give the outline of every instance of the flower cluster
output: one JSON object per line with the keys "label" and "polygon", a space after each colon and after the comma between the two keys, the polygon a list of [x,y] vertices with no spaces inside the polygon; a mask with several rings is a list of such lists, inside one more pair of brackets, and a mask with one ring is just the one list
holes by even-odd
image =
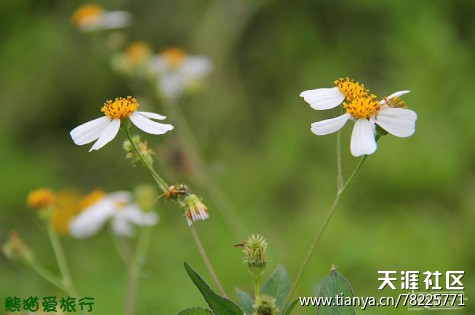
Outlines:
{"label": "flower cluster", "polygon": [[316,110],[324,110],[334,108],[341,104],[345,113],[338,117],[313,123],[311,126],[311,131],[317,135],[326,135],[340,130],[346,123],[349,119],[355,121],[355,125],[351,137],[351,153],[355,156],[369,155],[375,152],[377,148],[376,139],[375,137],[378,126],[387,132],[398,137],[410,137],[415,131],[415,122],[417,119],[417,114],[413,111],[408,109],[399,97],[411,91],[405,90],[396,92],[378,101],[377,96],[373,94],[360,83],[347,78],[334,81],[336,87],[330,88],[321,88],[302,92],[300,96]]}

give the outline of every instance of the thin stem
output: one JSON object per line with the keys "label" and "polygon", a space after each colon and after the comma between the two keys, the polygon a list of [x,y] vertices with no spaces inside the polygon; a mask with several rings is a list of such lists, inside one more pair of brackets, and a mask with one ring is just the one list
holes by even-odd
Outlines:
{"label": "thin stem", "polygon": [[164,192],[168,191],[169,187],[167,183],[162,179],[150,164],[146,161],[144,157],[138,149],[136,145],[133,140],[128,127],[127,127],[125,128],[124,128],[126,135],[132,146],[137,156],[139,156],[139,157],[143,164],[145,166],[152,176],[159,188]]}
{"label": "thin stem", "polygon": [[44,267],[34,260],[30,264],[33,270],[46,280],[57,287],[66,292],[69,292],[68,288],[64,285],[63,281],[57,277]]}
{"label": "thin stem", "polygon": [[284,310],[288,305],[290,300],[302,275],[306,268],[323,234],[334,212],[342,194],[348,186],[358,172],[365,161],[366,161],[367,155],[365,155],[360,161],[353,172],[349,178],[346,182],[337,193],[333,202],[328,212],[310,247],[298,272],[289,294]]}
{"label": "thin stem", "polygon": [[254,293],[255,299],[257,299],[260,293],[260,276],[258,277],[254,277],[254,289],[255,295]]}
{"label": "thin stem", "polygon": [[64,286],[67,289],[68,293],[78,296],[79,295],[73,284],[69,269],[67,264],[62,246],[58,236],[53,230],[51,225],[48,225],[48,235],[50,239],[56,259],[61,275]]}
{"label": "thin stem", "polygon": [[136,297],[138,285],[138,278],[145,262],[146,255],[150,242],[152,231],[152,227],[148,226],[142,226],[140,229],[140,233],[134,257],[132,261],[129,266],[128,279],[126,299],[125,310],[125,315],[133,315],[135,312],[135,307]]}
{"label": "thin stem", "polygon": [[192,235],[194,239],[207,268],[219,290],[222,296],[222,297],[227,298],[227,296],[221,284],[220,283],[218,278],[205,251],[203,246],[194,226],[192,225],[190,228]]}
{"label": "thin stem", "polygon": [[336,145],[337,149],[336,157],[337,161],[337,190],[339,193],[342,189],[343,183],[342,171],[341,154],[341,130],[338,130],[337,135],[337,141]]}

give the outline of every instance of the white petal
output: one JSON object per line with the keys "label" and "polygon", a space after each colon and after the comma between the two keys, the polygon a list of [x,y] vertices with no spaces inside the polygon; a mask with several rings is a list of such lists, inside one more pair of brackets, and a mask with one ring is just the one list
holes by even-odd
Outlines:
{"label": "white petal", "polygon": [[75,144],[80,145],[86,144],[91,142],[99,138],[103,129],[111,120],[106,116],[104,116],[93,120],[83,124],[73,129],[70,134]]}
{"label": "white petal", "polygon": [[417,114],[413,111],[408,109],[398,108],[382,108],[378,113],[375,119],[375,123],[381,127],[388,132],[398,137],[408,137],[415,133],[415,123],[417,119]]}
{"label": "white petal", "polygon": [[159,134],[163,134],[173,129],[173,126],[169,124],[164,124],[156,122],[152,120],[145,115],[143,115],[139,112],[136,111],[131,115],[129,117],[133,124],[137,126],[140,129],[148,133],[157,135]]}
{"label": "white petal", "polygon": [[377,147],[374,134],[374,129],[373,125],[369,120],[365,119],[358,119],[355,123],[352,133],[351,140],[351,152],[355,157],[359,156],[372,154],[376,151]]}
{"label": "white petal", "polygon": [[207,75],[212,71],[213,65],[210,59],[206,57],[202,56],[191,56],[184,58],[183,63],[180,67],[180,72],[182,72],[185,76],[189,76],[195,78],[195,79],[203,77]]}
{"label": "white petal", "polygon": [[162,95],[169,99],[175,99],[182,94],[185,86],[185,77],[180,73],[175,72],[163,74],[159,80],[159,90]]}
{"label": "white petal", "polygon": [[389,100],[395,97],[399,97],[403,95],[407,94],[411,92],[410,90],[402,90],[404,91],[399,91],[395,92],[390,95],[386,97],[382,100],[380,102],[381,104],[385,104],[387,99],[388,100]]}
{"label": "white petal", "polygon": [[107,194],[104,198],[109,201],[114,203],[115,204],[125,204],[130,202],[132,198],[132,194],[130,192],[126,191],[118,191],[111,193]]}
{"label": "white petal", "polygon": [[93,150],[97,150],[101,148],[106,144],[112,140],[117,134],[120,127],[120,119],[116,118],[109,122],[104,128],[99,138],[94,144],[89,151],[89,152]]}
{"label": "white petal", "polygon": [[132,15],[128,12],[124,11],[112,11],[108,12],[105,12],[101,17],[101,19],[97,28],[108,29],[112,29],[121,28],[126,26],[129,25],[132,19]]}
{"label": "white petal", "polygon": [[129,221],[132,222],[137,225],[155,225],[158,221],[158,217],[156,213],[152,212],[145,213],[136,205],[131,205],[124,208],[120,211],[121,215]]}
{"label": "white petal", "polygon": [[116,235],[125,236],[133,236],[133,228],[130,222],[129,223],[126,219],[119,217],[115,217],[112,221],[111,226],[112,224],[112,230]]}
{"label": "white petal", "polygon": [[336,87],[332,88],[322,88],[311,90],[304,91],[300,93],[300,96],[304,98],[305,101],[311,105],[311,107],[317,110],[321,110],[330,109],[335,107],[342,103],[345,97],[345,95],[339,91],[340,90]]}
{"label": "white petal", "polygon": [[160,120],[163,120],[167,117],[156,113],[150,112],[139,111],[140,114],[148,118]]}
{"label": "white petal", "polygon": [[338,117],[317,122],[311,124],[311,131],[317,135],[324,135],[332,133],[337,131],[342,128],[351,116],[349,116],[351,115],[346,113]]}
{"label": "white petal", "polygon": [[113,214],[115,210],[114,208],[114,204],[106,200],[102,200],[98,202],[85,209],[77,216],[72,219],[69,224],[70,233],[73,237],[80,238],[85,238],[97,233],[105,223]]}

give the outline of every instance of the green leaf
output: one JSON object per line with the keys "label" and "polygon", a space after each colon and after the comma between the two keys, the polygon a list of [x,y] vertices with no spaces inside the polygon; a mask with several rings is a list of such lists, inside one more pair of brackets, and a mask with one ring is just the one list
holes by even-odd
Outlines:
{"label": "green leaf", "polygon": [[285,304],[285,303],[290,291],[291,283],[290,279],[284,267],[280,263],[274,271],[270,277],[263,285],[260,290],[261,295],[265,294],[274,297],[276,300],[276,306],[281,310]]}
{"label": "green leaf", "polygon": [[[331,297],[334,303],[345,304],[340,302],[344,301],[345,298],[351,298],[355,295],[350,284],[346,278],[344,277],[333,268],[332,267],[332,272],[323,279],[319,289],[319,293],[318,296],[323,297]],[[317,307],[317,315],[352,315],[356,314],[354,306],[344,306],[332,305],[324,306],[322,305]],[[342,297],[339,303],[335,299],[336,295]]]}
{"label": "green leaf", "polygon": [[300,300],[296,299],[294,301],[290,303],[288,307],[282,312],[282,315],[287,315],[291,314],[292,311],[297,304],[297,302]]}
{"label": "green leaf", "polygon": [[222,297],[218,295],[214,292],[211,289],[201,277],[185,262],[184,264],[186,271],[196,286],[200,291],[208,304],[215,314],[222,315],[243,315],[243,311],[239,307],[229,300]]}
{"label": "green leaf", "polygon": [[181,311],[176,315],[213,315],[213,313],[209,310],[197,307],[192,307],[194,308],[189,308]]}
{"label": "green leaf", "polygon": [[241,289],[235,288],[236,291],[238,299],[238,304],[244,312],[247,315],[251,315],[254,311],[253,307],[254,301],[252,297],[248,294],[246,292],[239,290]]}

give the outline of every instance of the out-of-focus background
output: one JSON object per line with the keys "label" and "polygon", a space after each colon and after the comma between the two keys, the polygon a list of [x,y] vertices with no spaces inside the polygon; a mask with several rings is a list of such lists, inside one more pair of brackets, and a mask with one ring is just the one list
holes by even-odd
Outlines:
{"label": "out-of-focus background", "polygon": [[[4,0],[0,2],[0,138],[0,241],[6,240],[9,230],[17,229],[42,262],[56,272],[56,266],[46,231],[25,202],[29,191],[42,186],[58,190],[69,188],[86,192],[98,187],[108,190],[133,190],[137,184],[152,182],[144,170],[131,168],[121,149],[122,135],[100,150],[88,154],[89,146],[75,146],[68,133],[73,127],[99,116],[103,101],[133,93],[127,80],[113,71],[104,39],[146,40],[156,53],[172,45],[211,58],[215,67],[205,90],[179,100],[208,166],[206,173],[222,197],[210,196],[213,190],[205,184],[192,186],[209,208],[211,219],[195,225],[230,299],[235,300],[235,286],[252,293],[252,281],[238,249],[232,247],[251,233],[262,233],[269,242],[268,253],[272,260],[266,275],[280,262],[294,278],[307,249],[336,193],[335,135],[318,137],[310,132],[310,123],[338,115],[338,111],[315,112],[298,95],[303,90],[331,86],[334,79],[347,76],[359,81],[381,97],[406,88],[413,91],[403,99],[418,114],[417,131],[411,138],[384,137],[344,196],[296,292],[296,296],[312,296],[333,263],[349,279],[357,296],[396,295],[390,291],[378,291],[378,270],[465,271],[466,308],[456,314],[473,314],[475,258],[473,230],[475,219],[475,141],[473,89],[475,85],[475,3],[469,0],[427,1],[338,1],[204,0],[196,1],[104,0],[98,4],[110,10],[127,10],[135,16],[132,25],[118,33],[82,33],[71,24],[71,15],[81,3],[72,1]],[[149,257],[139,285],[137,314],[174,314],[187,307],[206,304],[184,271],[183,262],[187,261],[213,286],[180,211],[162,199],[156,204],[161,220],[154,230]],[[82,295],[94,297],[96,314],[121,314],[125,295],[125,271],[106,230],[88,240],[62,238],[75,283]],[[7,296],[65,295],[25,267],[0,256],[0,296],[2,303]],[[157,153],[157,166],[171,182],[187,181],[186,173],[170,168],[170,157],[164,158],[168,135],[157,137],[141,133]],[[225,197],[246,225],[242,229],[230,228],[215,202]],[[358,161],[349,153],[350,129],[348,125],[342,135],[344,173],[347,177]],[[368,308],[364,314],[407,314],[407,307],[393,308]],[[148,109],[168,115],[167,121],[174,124],[174,116],[161,107]],[[295,314],[315,314],[314,308],[296,307]],[[441,311],[437,314],[452,314],[456,311]]]}

